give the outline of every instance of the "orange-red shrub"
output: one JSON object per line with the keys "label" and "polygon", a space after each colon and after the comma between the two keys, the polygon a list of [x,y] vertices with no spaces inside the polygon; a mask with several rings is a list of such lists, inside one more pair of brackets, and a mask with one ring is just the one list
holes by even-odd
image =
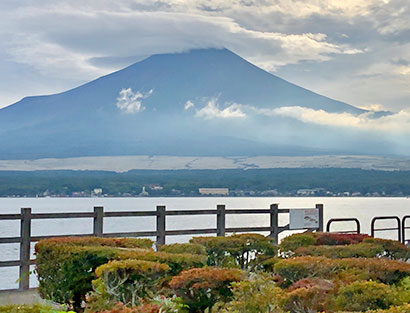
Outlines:
{"label": "orange-red shrub", "polygon": [[245,275],[243,271],[237,269],[215,268],[196,268],[181,272],[178,276],[173,277],[169,284],[176,294],[177,296],[181,297],[183,302],[189,306],[189,312],[204,312],[205,309],[213,306],[218,301],[228,301],[232,294],[230,287],[231,283],[240,281],[244,279]]}

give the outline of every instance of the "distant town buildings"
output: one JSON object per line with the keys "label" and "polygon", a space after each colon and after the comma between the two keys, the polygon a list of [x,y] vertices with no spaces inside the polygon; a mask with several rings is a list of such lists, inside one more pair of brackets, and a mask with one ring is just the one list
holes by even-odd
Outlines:
{"label": "distant town buildings", "polygon": [[202,195],[211,195],[228,196],[229,194],[229,189],[227,188],[199,188],[199,193]]}
{"label": "distant town buildings", "polygon": [[163,187],[161,185],[157,184],[150,184],[147,186],[150,190],[159,191],[163,190]]}
{"label": "distant town buildings", "polygon": [[94,196],[95,195],[98,196],[103,194],[103,189],[101,188],[94,188],[92,192]]}

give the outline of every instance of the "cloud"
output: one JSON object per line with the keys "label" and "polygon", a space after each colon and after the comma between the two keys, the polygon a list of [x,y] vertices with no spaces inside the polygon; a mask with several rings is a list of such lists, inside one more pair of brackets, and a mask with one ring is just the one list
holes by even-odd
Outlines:
{"label": "cloud", "polygon": [[192,101],[188,100],[187,102],[186,100],[186,103],[184,107],[185,110],[189,110],[190,108],[194,107],[194,103]]}
{"label": "cloud", "polygon": [[[119,69],[151,54],[185,51],[192,48],[227,47],[253,63],[286,79],[307,88],[337,99],[361,106],[371,103],[380,103],[389,108],[398,110],[407,106],[410,102],[409,84],[410,72],[408,65],[391,63],[391,59],[410,60],[409,50],[410,26],[410,3],[406,0],[322,0],[246,0],[193,0],[189,1],[177,0],[90,0],[86,1],[76,0],[42,0],[40,4],[34,0],[1,0],[0,5],[0,107],[21,97],[34,94],[44,94],[68,89]],[[385,70],[380,72],[379,77],[365,77],[359,75],[379,63],[385,64]],[[23,82],[25,88],[20,88],[21,82],[17,79],[9,79],[13,75],[30,78]]]}
{"label": "cloud", "polygon": [[365,113],[358,115],[354,115],[347,113],[330,113],[323,110],[316,110],[309,108],[296,106],[294,107],[281,107],[271,110],[266,110],[260,113],[267,115],[290,117],[306,123],[310,123],[334,127],[343,127],[369,131],[390,132],[401,134],[410,132],[410,110],[403,110],[397,113],[383,116],[375,119],[372,112]]}
{"label": "cloud", "polygon": [[218,118],[222,118],[226,119],[233,118],[243,118],[247,116],[241,109],[241,105],[234,103],[224,108],[220,108],[217,102],[217,98],[213,98],[209,100],[205,106],[198,110],[196,112],[195,116],[198,117],[207,119]]}
{"label": "cloud", "polygon": [[142,100],[149,97],[152,93],[153,91],[152,89],[146,93],[144,94],[138,91],[139,92],[134,93],[131,88],[126,88],[128,89],[123,89],[119,92],[119,96],[115,105],[123,112],[129,114],[133,114],[141,112],[145,110],[145,106],[142,106]]}

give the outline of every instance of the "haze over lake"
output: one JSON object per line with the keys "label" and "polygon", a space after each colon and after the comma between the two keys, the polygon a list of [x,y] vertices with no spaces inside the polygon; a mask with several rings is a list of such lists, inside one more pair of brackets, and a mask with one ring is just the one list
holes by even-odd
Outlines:
{"label": "haze over lake", "polygon": [[[225,204],[227,208],[268,208],[271,203],[278,203],[280,208],[312,208],[318,203],[324,204],[324,212],[325,222],[331,218],[340,217],[357,217],[361,221],[362,233],[370,233],[370,221],[375,216],[395,215],[401,218],[410,212],[410,198],[331,198],[312,197],[284,198],[220,198],[213,198],[0,198],[0,214],[11,213],[18,213],[22,207],[31,207],[34,213],[57,212],[91,212],[94,206],[104,206],[105,211],[144,211],[155,210],[156,205],[166,205],[167,210],[188,209],[215,209],[217,204]],[[92,233],[92,219],[87,219],[49,220],[33,220],[32,225],[32,235],[54,235]],[[131,218],[104,218],[104,232],[148,231],[155,230],[155,217],[135,217]],[[167,230],[184,229],[195,229],[215,227],[215,216],[175,216],[167,217]],[[226,227],[255,226],[269,226],[269,219],[267,215],[231,215],[226,218]],[[17,288],[18,267],[0,269],[0,289]],[[10,237],[19,236],[20,227],[18,221],[0,221],[0,237]],[[15,260],[19,258],[19,244],[1,244],[0,261]],[[167,238],[167,243],[188,241],[191,236],[176,236]],[[397,233],[388,231],[383,233],[378,233],[377,237],[396,238]],[[353,225],[335,225],[331,230],[350,230]],[[280,216],[280,224],[287,224],[287,214]],[[393,227],[393,224],[379,222],[377,226]],[[31,284],[35,287],[34,275]]]}

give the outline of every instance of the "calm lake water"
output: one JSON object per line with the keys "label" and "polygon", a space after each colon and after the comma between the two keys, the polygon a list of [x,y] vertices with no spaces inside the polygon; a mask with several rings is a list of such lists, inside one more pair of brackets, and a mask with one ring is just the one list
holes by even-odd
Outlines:
{"label": "calm lake water", "polygon": [[[211,198],[20,198],[16,199],[8,198],[0,198],[0,214],[11,213],[19,213],[21,207],[31,207],[34,213],[61,212],[92,212],[94,206],[103,206],[105,211],[140,211],[155,210],[156,205],[165,205],[167,210],[200,209],[213,209],[218,204],[225,204],[227,208],[268,208],[271,203],[278,203],[280,208],[312,208],[318,203],[324,204],[324,214],[325,222],[331,218],[344,217],[357,217],[361,222],[362,232],[370,233],[370,221],[374,216],[387,215],[402,216],[410,214],[410,198],[404,198],[283,198],[277,197],[255,198],[221,198],[213,197]],[[87,219],[49,220],[33,220],[32,225],[32,236],[92,233],[92,218]],[[129,218],[104,218],[104,232],[148,231],[155,230],[155,217],[133,217]],[[216,216],[172,216],[167,218],[167,230],[211,228],[216,226]],[[226,227],[255,226],[269,226],[269,215],[227,215],[226,222]],[[17,288],[18,269],[14,267],[0,269],[0,289]],[[0,244],[0,261],[17,260],[19,256],[19,244]],[[10,237],[19,236],[20,226],[18,221],[0,221],[0,237]],[[191,236],[176,236],[167,238],[167,243],[188,241]],[[388,231],[378,233],[377,237],[396,238],[398,234]],[[339,225],[335,224],[331,230],[347,230],[354,225]],[[280,222],[285,225],[288,221],[287,214],[280,214]],[[377,226],[395,226],[392,222],[381,223]],[[37,284],[34,278],[30,280],[33,287]],[[282,236],[291,233],[286,231]]]}

